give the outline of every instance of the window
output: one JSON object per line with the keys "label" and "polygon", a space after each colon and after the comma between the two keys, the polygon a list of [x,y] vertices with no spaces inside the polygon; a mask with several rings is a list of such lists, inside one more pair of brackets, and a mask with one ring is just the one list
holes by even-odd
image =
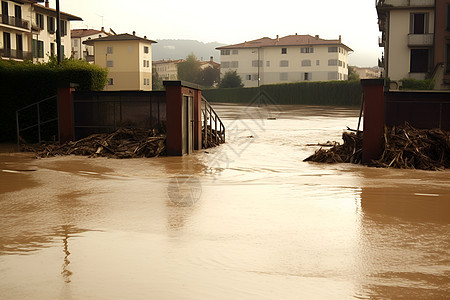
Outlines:
{"label": "window", "polygon": [[450,72],[450,43],[447,43],[446,46],[446,73],[449,74]]}
{"label": "window", "polygon": [[283,72],[281,73],[280,74],[280,81],[287,81],[288,79],[288,73],[284,72]]}
{"label": "window", "polygon": [[246,78],[247,80],[251,80],[252,76],[253,75],[247,75]]}
{"label": "window", "polygon": [[231,68],[238,68],[238,61],[232,61],[231,64]]}
{"label": "window", "polygon": [[252,81],[257,81],[258,79],[258,75],[256,74],[252,74]]}
{"label": "window", "polygon": [[[258,67],[258,60],[253,60],[252,63],[252,67]],[[261,60],[259,60],[259,67],[262,67],[263,63],[263,61]]]}
{"label": "window", "polygon": [[108,78],[108,85],[114,85],[114,79],[112,78]]}
{"label": "window", "polygon": [[280,67],[288,67],[289,65],[289,61],[287,60],[281,60],[280,63]]}
{"label": "window", "polygon": [[303,80],[308,81],[312,80],[312,73],[306,72],[305,71],[303,78]]}
{"label": "window", "polygon": [[281,48],[281,54],[287,54],[287,48]]}
{"label": "window", "polygon": [[44,56],[44,45],[43,41],[41,41],[33,39],[32,42],[32,53],[33,57],[39,58],[43,58]]}
{"label": "window", "polygon": [[221,50],[221,55],[230,55],[230,50]]}
{"label": "window", "polygon": [[48,32],[52,34],[55,33],[55,18],[48,16],[47,17],[47,28]]}
{"label": "window", "polygon": [[316,60],[316,65],[319,66],[320,64],[320,60]]}
{"label": "window", "polygon": [[113,65],[113,60],[107,60],[106,65],[106,66],[110,68],[113,67],[114,63]]}
{"label": "window", "polygon": [[106,49],[106,53],[109,54],[113,54],[113,47],[112,46],[108,46]]}
{"label": "window", "polygon": [[338,47],[328,47],[328,51],[329,53],[333,53],[338,52]]}
{"label": "window", "polygon": [[148,46],[144,46],[144,53],[149,53],[149,47]]}
{"label": "window", "polygon": [[144,78],[144,85],[147,85],[147,80],[148,79]]}
{"label": "window", "polygon": [[147,66],[146,62],[147,64],[146,60],[143,60],[143,67],[146,67]]}
{"label": "window", "polygon": [[428,72],[429,53],[429,49],[411,49],[410,66],[410,72],[413,73],[424,73]]}
{"label": "window", "polygon": [[300,47],[300,52],[303,53],[314,53],[314,48],[310,47],[302,47],[301,49]]}
{"label": "window", "polygon": [[266,67],[270,67],[270,61],[266,61]]}
{"label": "window", "polygon": [[78,47],[78,44],[79,40],[78,39],[74,39],[73,42],[74,47]]}
{"label": "window", "polygon": [[307,66],[311,66],[311,60],[302,60],[301,65],[307,67]]}
{"label": "window", "polygon": [[449,31],[450,31],[450,4],[447,4],[447,8],[445,9],[447,9],[446,22],[446,30]]}
{"label": "window", "polygon": [[338,60],[338,64],[340,68],[341,67],[343,66],[343,62],[340,60]]}
{"label": "window", "polygon": [[238,54],[238,50],[237,49],[233,49],[232,52],[233,55],[237,55]]}
{"label": "window", "polygon": [[55,43],[50,43],[50,56],[55,56]]}
{"label": "window", "polygon": [[223,61],[221,64],[221,68],[230,68],[230,62],[228,61]]}
{"label": "window", "polygon": [[67,34],[67,21],[63,20],[60,20],[60,32],[61,36],[66,36]]}
{"label": "window", "polygon": [[424,34],[428,33],[429,24],[429,14],[427,13],[411,13],[410,16],[410,33],[413,34]]}
{"label": "window", "polygon": [[331,59],[329,60],[328,61],[328,66],[337,66],[338,64],[338,60],[336,59]]}
{"label": "window", "polygon": [[338,78],[338,72],[328,72],[328,80],[337,80]]}
{"label": "window", "polygon": [[42,14],[36,13],[36,24],[40,29],[44,29],[44,16]]}

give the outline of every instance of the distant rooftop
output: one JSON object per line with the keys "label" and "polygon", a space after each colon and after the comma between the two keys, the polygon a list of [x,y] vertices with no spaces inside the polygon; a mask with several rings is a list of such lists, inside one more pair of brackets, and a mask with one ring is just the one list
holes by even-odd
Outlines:
{"label": "distant rooftop", "polygon": [[[51,8],[35,3],[34,6],[36,8],[39,10],[39,9],[55,16],[56,18],[56,9]],[[65,18],[66,18],[70,21],[83,21],[83,19],[77,16],[63,12],[61,10],[60,15]]]}
{"label": "distant rooftop", "polygon": [[164,60],[153,61],[152,64],[156,64],[171,63],[178,63],[186,61],[184,59],[172,60],[166,60],[162,59]]}
{"label": "distant rooftop", "polygon": [[109,35],[111,34],[104,31],[92,29],[72,29],[71,32],[71,37],[74,38],[78,38],[99,34],[103,33]]}
{"label": "distant rooftop", "polygon": [[116,41],[130,41],[134,40],[147,42],[150,43],[157,43],[156,41],[150,40],[145,37],[144,38],[138,37],[138,36],[125,33],[125,34],[112,35],[110,36],[104,37],[88,40],[83,42],[84,44],[93,45],[94,42]]}
{"label": "distant rooftop", "polygon": [[262,38],[237,44],[224,46],[215,48],[218,50],[227,49],[252,48],[266,47],[287,46],[301,46],[324,45],[339,45],[345,48],[349,51],[353,51],[351,48],[342,43],[341,38],[334,40],[328,40],[319,38],[319,36],[303,35],[298,35],[296,34],[283,37],[278,37],[274,39],[267,37]]}

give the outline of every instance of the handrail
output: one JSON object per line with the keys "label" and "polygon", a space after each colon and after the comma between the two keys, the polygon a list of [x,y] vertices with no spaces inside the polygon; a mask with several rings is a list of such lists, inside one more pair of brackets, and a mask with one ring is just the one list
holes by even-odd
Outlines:
{"label": "handrail", "polygon": [[222,122],[218,115],[214,110],[207,100],[202,95],[202,104],[201,109],[203,117],[203,147],[207,148],[218,145],[225,142],[225,127]]}
{"label": "handrail", "polygon": [[[47,120],[41,120],[41,115],[40,104],[47,101],[55,99],[56,100],[57,99],[57,95],[56,95],[49,97],[26,106],[16,110],[16,122],[17,138],[17,142],[20,150],[20,132],[23,131],[36,127],[39,129],[37,130],[38,136],[38,141],[40,145],[42,141],[41,138],[41,125],[43,125],[51,122],[58,121],[58,117]],[[23,111],[24,110],[31,108],[32,107],[36,107],[37,114],[36,116],[37,122],[32,125],[29,126],[24,128],[20,128],[20,126],[19,113]],[[58,133],[58,138],[59,136],[59,132]],[[59,131],[59,127],[58,130]]]}

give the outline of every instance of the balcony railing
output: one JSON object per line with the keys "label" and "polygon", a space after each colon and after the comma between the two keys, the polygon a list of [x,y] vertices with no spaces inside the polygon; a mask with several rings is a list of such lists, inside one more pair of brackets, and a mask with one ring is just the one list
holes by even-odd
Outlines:
{"label": "balcony railing", "polygon": [[9,25],[25,29],[29,29],[29,22],[25,20],[11,16],[5,15],[0,15],[0,17],[2,24]]}
{"label": "balcony railing", "polygon": [[404,7],[434,7],[435,1],[436,0],[376,0],[376,5],[379,6],[385,6]]}
{"label": "balcony railing", "polygon": [[12,49],[11,49],[4,48],[0,49],[0,57],[3,57],[15,59],[20,59],[24,60],[25,59],[32,60],[32,52],[25,51]]}
{"label": "balcony railing", "polygon": [[411,47],[422,46],[429,47],[433,46],[433,34],[409,34],[408,37],[408,46]]}

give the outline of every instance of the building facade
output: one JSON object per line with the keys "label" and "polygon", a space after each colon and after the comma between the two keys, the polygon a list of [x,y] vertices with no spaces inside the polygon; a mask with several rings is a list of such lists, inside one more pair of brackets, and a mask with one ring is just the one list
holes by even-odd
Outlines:
{"label": "building facade", "polygon": [[[56,31],[58,27],[56,23],[56,10],[49,7],[49,2],[45,1],[45,5],[41,5],[36,2],[43,2],[41,1],[24,0],[20,1],[11,1],[1,0],[0,46],[0,55],[2,59],[12,59],[20,61],[27,59],[36,62],[44,62],[48,61],[50,56],[56,55],[57,51],[56,44]],[[67,57],[71,57],[70,26],[70,21],[82,20],[81,18],[64,12],[60,12],[61,46],[62,54]]]}
{"label": "building facade", "polygon": [[156,42],[148,39],[139,37],[133,32],[133,35],[127,34],[121,34],[108,36],[84,41],[85,44],[94,46],[94,63],[100,66],[108,68],[109,72],[108,79],[108,83],[104,90],[110,91],[125,90],[137,90],[152,91],[152,54],[151,45]]}
{"label": "building facade", "polygon": [[178,60],[165,60],[153,61],[152,66],[153,64],[153,72],[154,72],[159,75],[157,76],[163,80],[178,80],[178,70],[177,66],[180,62],[184,62],[186,60],[180,59]]}
{"label": "building facade", "polygon": [[71,30],[71,54],[74,59],[80,60],[85,60],[89,62],[94,62],[94,46],[85,44],[83,42],[87,40],[94,39],[111,35],[114,33],[104,31],[104,27],[102,27],[101,30],[89,29],[75,29]]}
{"label": "building facade", "polygon": [[310,35],[295,35],[273,39],[266,37],[260,39],[238,44],[219,47],[221,60],[220,68],[222,77],[227,71],[235,70],[246,87],[253,87],[265,84],[282,83],[304,81],[317,81],[346,80],[348,76],[348,54],[353,50],[341,42],[341,38],[334,40],[321,39],[318,35],[314,37]]}

